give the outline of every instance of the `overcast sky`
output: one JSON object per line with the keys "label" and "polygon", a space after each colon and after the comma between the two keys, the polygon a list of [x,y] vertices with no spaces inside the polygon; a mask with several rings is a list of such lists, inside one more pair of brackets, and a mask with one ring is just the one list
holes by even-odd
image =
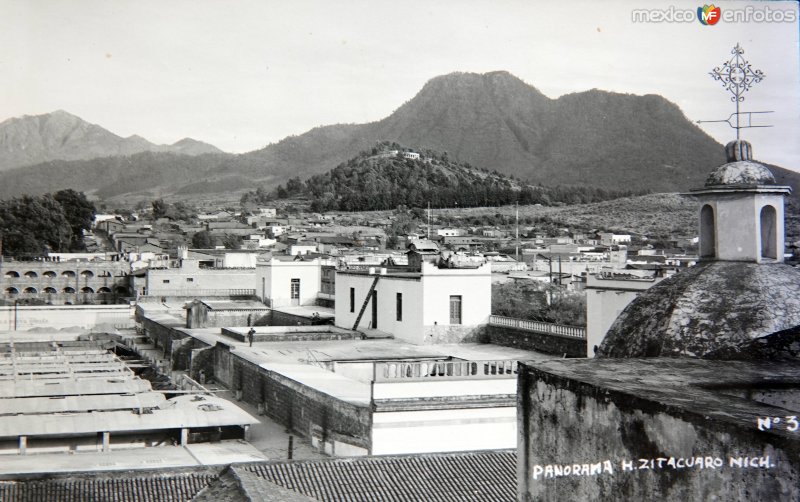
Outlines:
{"label": "overcast sky", "polygon": [[[320,125],[380,120],[415,95],[429,78],[456,71],[481,72],[507,70],[551,97],[594,88],[636,94],[657,93],[678,104],[690,120],[727,118],[734,110],[728,95],[707,73],[729,59],[731,48],[739,41],[754,69],[761,69],[767,77],[748,92],[743,110],[775,110],[768,120],[775,128],[744,130],[743,137],[752,141],[757,158],[800,171],[800,77],[797,23],[724,23],[705,27],[694,18],[687,23],[633,23],[631,9],[649,8],[695,10],[701,2],[490,0],[291,0],[114,0],[0,0],[0,119],[63,109],[123,136],[138,134],[158,143],[172,143],[186,136],[205,141],[231,153],[249,151]],[[723,11],[748,7],[797,10],[797,2],[755,2],[717,1]],[[726,124],[704,124],[703,129],[724,144],[735,135]]]}

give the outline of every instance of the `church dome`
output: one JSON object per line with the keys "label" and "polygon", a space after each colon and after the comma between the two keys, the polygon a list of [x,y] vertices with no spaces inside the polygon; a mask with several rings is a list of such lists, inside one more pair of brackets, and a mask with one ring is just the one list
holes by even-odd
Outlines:
{"label": "church dome", "polygon": [[752,160],[752,147],[747,141],[736,140],[728,143],[725,148],[728,162],[717,168],[710,174],[705,183],[706,187],[725,185],[773,185],[777,182],[768,168],[761,164]]}
{"label": "church dome", "polygon": [[597,357],[622,358],[651,357],[704,357],[713,353],[719,354],[765,336],[800,325],[800,269],[781,263],[768,264],[728,261],[712,261],[702,263],[662,281],[640,295],[627,306],[612,325],[597,352]]}

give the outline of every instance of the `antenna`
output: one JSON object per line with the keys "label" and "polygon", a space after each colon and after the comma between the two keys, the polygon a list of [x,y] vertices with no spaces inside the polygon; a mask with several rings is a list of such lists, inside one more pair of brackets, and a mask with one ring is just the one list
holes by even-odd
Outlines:
{"label": "antenna", "polygon": [[753,124],[753,116],[756,115],[756,120],[763,114],[772,113],[774,111],[740,112],[740,105],[745,99],[744,93],[750,89],[752,85],[760,82],[766,77],[761,70],[753,70],[749,62],[743,58],[744,51],[738,43],[731,51],[732,57],[720,67],[716,67],[710,74],[714,80],[721,82],[724,88],[732,94],[731,99],[735,104],[735,112],[726,119],[714,120],[700,120],[696,123],[724,122],[736,130],[736,139],[740,140],[740,130],[745,128],[766,127],[772,127],[771,125],[761,124]]}

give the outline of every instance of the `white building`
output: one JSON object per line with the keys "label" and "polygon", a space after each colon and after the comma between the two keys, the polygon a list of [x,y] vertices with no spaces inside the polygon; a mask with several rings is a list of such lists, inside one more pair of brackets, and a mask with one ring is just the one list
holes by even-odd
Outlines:
{"label": "white building", "polygon": [[587,278],[586,290],[587,326],[587,357],[594,357],[595,347],[599,347],[610,327],[625,307],[641,293],[661,280],[651,273],[603,272],[596,274],[589,274]]}
{"label": "white building", "polygon": [[491,312],[491,272],[489,263],[470,264],[468,268],[448,268],[447,262],[439,265],[424,260],[416,271],[413,267],[392,269],[376,267],[368,270],[338,270],[336,276],[336,291],[335,314],[337,326],[352,329],[363,307],[364,311],[357,329],[369,328],[392,334],[397,338],[416,344],[449,343],[467,340],[476,335],[479,328],[487,323]]}
{"label": "white building", "polygon": [[318,258],[310,260],[300,260],[290,256],[274,256],[268,261],[258,262],[256,268],[256,295],[267,305],[273,308],[291,306],[314,305],[321,290],[321,260]]}
{"label": "white building", "polygon": [[404,158],[409,159],[415,160],[420,158],[420,154],[415,152],[404,152],[403,155]]}
{"label": "white building", "polygon": [[598,235],[600,236],[601,244],[608,246],[629,243],[631,242],[631,236],[627,234],[601,233]]}

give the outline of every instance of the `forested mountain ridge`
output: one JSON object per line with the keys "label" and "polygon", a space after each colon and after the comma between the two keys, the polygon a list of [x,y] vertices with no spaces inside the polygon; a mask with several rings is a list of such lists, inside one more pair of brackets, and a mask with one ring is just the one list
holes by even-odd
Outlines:
{"label": "forested mountain ridge", "polygon": [[[343,163],[326,173],[313,176],[303,183],[297,178],[291,179],[286,186],[279,186],[271,196],[277,198],[305,195],[311,198],[311,209],[315,211],[341,210],[352,211],[391,209],[399,206],[416,207],[456,207],[496,206],[516,203],[533,204],[584,203],[631,195],[631,191],[614,191],[593,187],[550,187],[536,186],[493,172],[450,160],[447,154],[427,149],[408,149],[396,143],[383,142]],[[262,190],[245,194],[241,201],[246,202],[266,191]]]}

